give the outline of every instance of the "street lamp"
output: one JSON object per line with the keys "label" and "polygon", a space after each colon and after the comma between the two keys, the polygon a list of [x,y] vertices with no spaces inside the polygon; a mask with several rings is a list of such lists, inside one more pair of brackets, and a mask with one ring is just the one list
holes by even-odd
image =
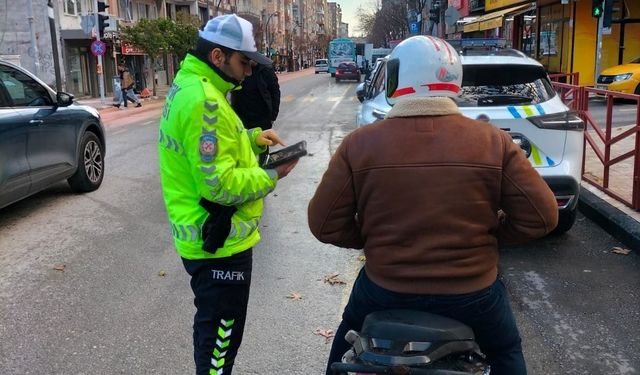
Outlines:
{"label": "street lamp", "polygon": [[267,57],[271,57],[270,47],[271,39],[268,33],[269,31],[268,26],[271,19],[274,16],[278,17],[278,11],[272,13],[270,13],[265,24],[264,31],[264,40],[267,51],[265,53]]}

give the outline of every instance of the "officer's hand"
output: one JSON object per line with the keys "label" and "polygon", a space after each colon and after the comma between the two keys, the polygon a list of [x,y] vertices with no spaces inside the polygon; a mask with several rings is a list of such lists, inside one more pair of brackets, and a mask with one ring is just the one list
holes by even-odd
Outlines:
{"label": "officer's hand", "polygon": [[278,174],[278,179],[281,179],[287,176],[294,168],[298,162],[298,159],[296,159],[284,164],[278,166],[274,168]]}
{"label": "officer's hand", "polygon": [[286,146],[281,139],[273,129],[270,129],[263,131],[257,136],[256,141],[257,146],[273,146],[277,144],[284,146]]}

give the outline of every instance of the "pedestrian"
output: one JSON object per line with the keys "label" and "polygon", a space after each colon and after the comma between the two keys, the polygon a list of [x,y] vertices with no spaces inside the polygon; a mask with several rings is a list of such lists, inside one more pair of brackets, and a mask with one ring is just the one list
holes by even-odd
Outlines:
{"label": "pedestrian", "polygon": [[258,165],[256,153],[264,151],[266,146],[283,143],[274,130],[246,130],[226,99],[228,92],[238,88],[243,80],[251,74],[250,60],[260,64],[271,64],[270,60],[256,52],[251,23],[231,13],[211,19],[199,33],[196,47],[187,54],[168,93],[160,124],[158,154],[163,195],[176,249],[191,280],[196,310],[193,327],[193,339],[196,374],[231,374],[236,355],[241,343],[244,329],[252,270],[252,247],[260,241],[258,227],[263,211],[263,198],[294,168],[296,161],[266,170]]}
{"label": "pedestrian", "polygon": [[308,208],[309,227],[316,238],[323,242],[346,248],[364,249],[366,261],[355,282],[332,346],[326,374],[333,374],[329,369],[331,362],[338,362],[350,346],[344,338],[349,329],[360,331],[365,316],[374,311],[393,309],[412,309],[438,314],[458,320],[470,326],[491,367],[491,374],[521,375],[526,373],[520,337],[503,283],[497,278],[499,245],[514,244],[541,237],[553,230],[558,221],[558,208],[553,193],[508,134],[492,125],[464,117],[453,100],[461,90],[462,68],[458,54],[447,42],[434,37],[414,36],[396,46],[386,64],[386,98],[393,107],[384,120],[350,132],[336,150]]}
{"label": "pedestrian", "polygon": [[[274,70],[273,66],[260,64],[252,63],[252,74],[243,81],[242,85],[242,89],[232,91],[231,96],[231,105],[242,121],[245,128],[249,129],[260,128],[263,130],[271,129],[278,116],[280,104],[281,94],[277,76]],[[264,164],[268,151],[259,155],[260,165]]]}
{"label": "pedestrian", "polygon": [[130,73],[128,69],[124,64],[120,64],[118,67],[121,85],[121,95],[117,103],[113,104],[115,107],[120,108],[121,102],[124,101],[124,107],[127,108],[128,100],[137,105],[134,107],[141,107],[142,105],[139,99],[135,94],[133,88],[135,85],[135,81]]}

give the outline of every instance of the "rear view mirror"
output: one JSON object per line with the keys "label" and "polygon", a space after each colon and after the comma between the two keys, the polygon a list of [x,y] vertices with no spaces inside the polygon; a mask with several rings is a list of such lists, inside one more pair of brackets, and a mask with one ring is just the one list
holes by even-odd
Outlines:
{"label": "rear view mirror", "polygon": [[57,104],[62,107],[70,106],[73,102],[74,95],[63,92],[57,92],[56,96]]}

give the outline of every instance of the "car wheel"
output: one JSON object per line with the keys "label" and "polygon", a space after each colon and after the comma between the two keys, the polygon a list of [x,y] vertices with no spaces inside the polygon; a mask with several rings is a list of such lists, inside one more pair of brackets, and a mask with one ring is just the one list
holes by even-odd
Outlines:
{"label": "car wheel", "polygon": [[360,83],[361,82],[361,78],[360,75],[357,79],[357,82]]}
{"label": "car wheel", "polygon": [[559,211],[559,218],[557,227],[550,233],[553,235],[559,235],[563,234],[572,228],[576,220],[577,214],[577,207],[571,210]]}
{"label": "car wheel", "polygon": [[335,77],[337,78],[335,79],[336,83],[340,82],[340,78]]}
{"label": "car wheel", "polygon": [[640,85],[639,83],[635,90],[635,93],[636,95],[640,95]]}
{"label": "car wheel", "polygon": [[318,74],[317,70],[315,73],[316,74]]}
{"label": "car wheel", "polygon": [[335,73],[331,73],[331,77],[335,77]]}
{"label": "car wheel", "polygon": [[104,173],[104,146],[95,133],[88,131],[83,135],[78,154],[78,167],[74,175],[69,178],[68,182],[74,192],[89,192],[98,189],[102,182]]}

